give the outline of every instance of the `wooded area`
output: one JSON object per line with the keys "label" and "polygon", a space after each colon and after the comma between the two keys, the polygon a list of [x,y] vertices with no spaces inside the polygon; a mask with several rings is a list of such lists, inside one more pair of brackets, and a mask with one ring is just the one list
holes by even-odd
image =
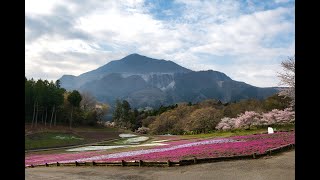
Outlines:
{"label": "wooded area", "polygon": [[58,79],[56,82],[45,80],[40,79],[36,81],[32,79],[29,80],[25,77],[25,123],[31,123],[31,127],[37,127],[38,124],[42,124],[49,127],[54,126],[58,124],[69,125],[70,129],[74,125],[95,125],[97,121],[101,121],[103,117],[107,112],[109,108],[107,104],[104,104],[96,101],[94,97],[90,95],[90,93],[85,92],[81,93],[75,90],[71,92],[66,91],[65,89],[60,87],[60,82]]}

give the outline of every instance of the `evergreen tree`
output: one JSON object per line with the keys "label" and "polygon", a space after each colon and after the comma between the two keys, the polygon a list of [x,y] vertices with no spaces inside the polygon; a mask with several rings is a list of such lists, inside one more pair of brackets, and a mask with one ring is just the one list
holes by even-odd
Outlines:
{"label": "evergreen tree", "polygon": [[72,109],[71,111],[70,122],[69,126],[71,130],[72,122],[72,117],[74,109],[75,108],[80,106],[80,101],[81,103],[82,98],[80,94],[77,90],[72,91],[67,98],[68,101],[71,105]]}

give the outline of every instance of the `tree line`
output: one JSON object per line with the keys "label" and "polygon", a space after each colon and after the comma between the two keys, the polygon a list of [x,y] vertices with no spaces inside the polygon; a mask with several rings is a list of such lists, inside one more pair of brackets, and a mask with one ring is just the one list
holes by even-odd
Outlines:
{"label": "tree line", "polygon": [[[251,125],[255,125],[254,118],[254,116],[247,116],[249,112],[253,112],[258,115],[259,114],[264,117],[271,116],[269,119],[265,118],[259,121],[256,125],[260,125],[278,123],[280,118],[282,118],[284,122],[293,122],[292,114],[291,112],[287,112],[292,99],[288,97],[280,96],[277,94],[271,96],[264,100],[249,99],[231,103],[222,103],[219,101],[212,99],[207,100],[191,105],[187,103],[180,103],[176,108],[166,111],[159,115],[153,116],[148,116],[142,120],[142,127],[149,128],[149,132],[153,134],[182,134],[189,133],[193,134],[202,133],[206,133],[220,129],[216,128],[223,119],[227,118],[231,119],[233,123],[241,119],[241,127],[239,124],[239,128],[246,127],[247,124],[250,129]],[[269,120],[265,123],[262,123],[263,121]],[[227,131],[227,128],[223,129]]]}
{"label": "tree line", "polygon": [[76,90],[69,92],[60,86],[60,82],[58,79],[56,82],[40,79],[35,81],[33,78],[29,79],[25,78],[25,123],[30,123],[32,127],[36,127],[40,124],[51,127],[59,124],[64,125],[68,125],[71,129],[73,125],[93,125],[97,124],[97,121],[101,121],[103,119],[109,108],[108,104],[99,103],[89,92],[80,92]]}
{"label": "tree line", "polygon": [[[205,133],[216,130],[219,123],[224,119],[228,118],[232,120],[239,119],[239,116],[243,114],[247,115],[247,112],[254,112],[257,114],[261,114],[270,115],[274,112],[279,111],[281,116],[282,111],[289,107],[292,100],[290,97],[280,96],[277,94],[269,97],[264,100],[251,99],[243,100],[236,102],[223,103],[218,100],[210,99],[194,104],[190,103],[182,103],[166,106],[161,106],[157,109],[132,109],[128,101],[124,100],[123,101],[117,100],[113,114],[113,121],[115,126],[122,128],[129,129],[132,131],[138,131],[149,132],[153,134],[168,134],[201,133]],[[247,123],[252,122],[246,119],[253,119],[250,117],[245,119]],[[279,113],[274,113],[277,117]]]}
{"label": "tree line", "polygon": [[161,105],[159,108],[155,109],[151,108],[152,109],[145,108],[147,109],[132,109],[131,106],[128,101],[124,100],[120,101],[122,100],[117,99],[115,105],[115,109],[114,109],[112,121],[114,122],[116,126],[121,128],[130,129],[131,131],[135,131],[139,129],[142,125],[143,120],[151,116],[154,116],[159,115],[165,112],[173,109],[179,106],[177,104],[173,105],[165,106]]}

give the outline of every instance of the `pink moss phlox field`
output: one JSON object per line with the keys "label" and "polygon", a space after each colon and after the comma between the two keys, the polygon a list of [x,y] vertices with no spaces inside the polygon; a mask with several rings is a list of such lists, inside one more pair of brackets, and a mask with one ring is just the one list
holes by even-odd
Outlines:
{"label": "pink moss phlox field", "polygon": [[[141,155],[149,154],[151,153],[164,152],[178,149],[190,147],[195,147],[200,145],[209,144],[224,143],[228,142],[232,142],[236,141],[232,139],[228,139],[224,138],[226,139],[214,139],[208,140],[182,144],[168,147],[164,148],[156,148],[143,150],[139,150],[127,152],[123,152],[110,154],[103,155],[90,157],[91,158],[86,158],[76,159],[75,161],[81,162],[92,161],[97,161],[105,159],[116,159],[130,157],[135,157]],[[60,161],[63,163],[71,162],[73,161]]]}
{"label": "pink moss phlox field", "polygon": [[98,160],[102,162],[105,161],[118,161],[125,160],[129,161],[136,160],[163,161],[169,160],[174,161],[195,157],[199,158],[218,157],[224,156],[247,155],[251,155],[255,153],[261,154],[265,152],[269,149],[278,147],[284,145],[290,144],[294,144],[294,133],[282,133],[278,132],[280,133],[270,134],[252,135],[248,136],[243,136],[231,137],[235,140],[239,140],[238,142],[234,142],[211,144],[201,145],[172,150],[170,151],[158,152],[130,157],[114,158],[104,159]]}
{"label": "pink moss phlox field", "polygon": [[255,153],[261,154],[272,148],[275,148],[284,145],[295,143],[295,134],[293,130],[292,132],[279,132],[272,134],[264,134],[241,136],[235,136],[227,138],[219,138],[203,140],[186,140],[166,142],[168,145],[156,147],[151,149],[139,150],[115,153],[108,153],[105,151],[85,152],[75,153],[53,154],[49,155],[28,155],[25,160],[26,166],[33,164],[34,165],[39,164],[59,162],[61,163],[78,161],[79,162],[91,161],[102,162],[119,161],[123,160],[128,161],[142,160],[147,161],[168,161],[166,160],[176,161],[184,159],[188,159],[194,157],[201,158],[216,157],[242,155],[251,155]]}
{"label": "pink moss phlox field", "polygon": [[51,154],[46,154],[38,155],[30,154],[25,157],[25,165],[28,166],[32,164],[35,165],[48,163],[59,162],[61,161],[75,159],[89,157],[95,156],[103,153],[104,154],[106,152],[102,151],[97,151],[93,152],[83,152],[69,153]]}

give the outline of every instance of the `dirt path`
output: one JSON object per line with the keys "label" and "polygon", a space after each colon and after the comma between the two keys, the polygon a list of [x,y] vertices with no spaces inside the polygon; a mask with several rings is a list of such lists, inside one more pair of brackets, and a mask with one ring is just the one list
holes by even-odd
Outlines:
{"label": "dirt path", "polygon": [[170,179],[181,179],[185,180],[206,179],[217,179],[221,180],[246,179],[262,180],[266,179],[281,180],[295,180],[295,150],[282,153],[278,155],[254,160],[243,160],[220,162],[186,166],[178,167],[139,167],[63,167],[49,167],[27,168],[25,171],[25,176],[27,180],[38,180],[42,179],[53,180],[69,179],[80,180],[88,179],[97,180],[104,180],[108,179],[117,180],[123,179],[128,180],[133,180],[140,179],[144,180],[153,179],[161,179],[165,180]]}

